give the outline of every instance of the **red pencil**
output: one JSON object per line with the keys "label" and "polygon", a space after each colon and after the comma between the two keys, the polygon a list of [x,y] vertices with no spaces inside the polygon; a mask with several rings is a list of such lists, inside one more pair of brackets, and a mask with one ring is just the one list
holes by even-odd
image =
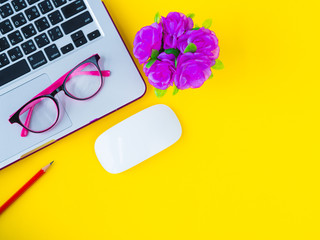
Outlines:
{"label": "red pencil", "polygon": [[0,214],[6,209],[18,198],[35,182],[43,175],[52,164],[54,162],[51,162],[51,163],[44,167],[39,171],[25,184],[8,200],[0,207]]}

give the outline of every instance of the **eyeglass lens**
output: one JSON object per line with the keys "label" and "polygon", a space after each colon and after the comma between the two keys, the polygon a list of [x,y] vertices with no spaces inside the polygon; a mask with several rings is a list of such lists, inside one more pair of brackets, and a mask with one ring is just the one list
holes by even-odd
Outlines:
{"label": "eyeglass lens", "polygon": [[100,89],[102,85],[102,77],[96,65],[92,63],[85,63],[77,68],[70,74],[65,83],[65,90],[73,97],[77,99],[87,99],[95,95]]}
{"label": "eyeglass lens", "polygon": [[54,100],[48,97],[43,97],[34,100],[24,107],[20,113],[19,118],[24,127],[32,131],[37,132],[41,132],[46,130],[52,127],[56,122],[58,118],[59,114],[58,106],[56,104]]}

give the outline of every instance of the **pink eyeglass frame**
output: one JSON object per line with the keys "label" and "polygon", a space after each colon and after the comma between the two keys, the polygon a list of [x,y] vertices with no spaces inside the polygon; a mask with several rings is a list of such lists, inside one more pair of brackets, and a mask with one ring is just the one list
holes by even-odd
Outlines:
{"label": "pink eyeglass frame", "polygon": [[[38,94],[21,107],[20,109],[10,116],[9,120],[10,124],[17,123],[23,128],[21,132],[21,137],[26,137],[29,131],[35,133],[41,133],[46,131],[52,128],[57,122],[59,118],[60,113],[58,101],[54,96],[62,90],[68,96],[76,100],[87,100],[95,96],[101,89],[103,85],[103,77],[107,77],[111,75],[109,70],[101,71],[98,62],[100,58],[99,54],[95,54],[80,63],[62,76],[51,85]],[[30,123],[33,109],[35,105],[45,98],[49,98],[53,100],[56,106],[58,114],[56,119],[54,123],[48,128],[44,130],[40,131],[35,131],[28,128]],[[101,83],[99,88],[94,94],[89,97],[85,98],[78,98],[74,96],[68,92],[65,86],[66,82],[73,77],[80,74],[82,75],[101,76]],[[90,64],[94,64],[98,71],[80,71]],[[21,113],[27,112],[25,111],[29,110],[25,123],[25,124],[22,123],[19,117]],[[24,108],[32,102],[29,108],[25,109]],[[81,70],[78,72],[73,72],[76,70]]]}

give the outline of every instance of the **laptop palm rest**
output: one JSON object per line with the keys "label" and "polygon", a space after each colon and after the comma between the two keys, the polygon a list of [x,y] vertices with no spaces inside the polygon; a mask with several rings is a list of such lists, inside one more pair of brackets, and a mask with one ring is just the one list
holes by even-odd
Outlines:
{"label": "laptop palm rest", "polygon": [[32,150],[37,145],[40,143],[46,143],[50,137],[72,126],[72,122],[66,113],[63,104],[59,104],[60,112],[60,116],[57,124],[53,128],[46,132],[38,134],[29,132],[27,137],[21,137],[21,133],[22,127],[18,124],[10,124],[8,120],[10,115],[16,111],[33,97],[51,84],[51,82],[47,74],[43,74],[28,82],[0,96],[0,108],[3,116],[7,116],[7,118],[0,118],[0,163],[13,156],[28,149]]}

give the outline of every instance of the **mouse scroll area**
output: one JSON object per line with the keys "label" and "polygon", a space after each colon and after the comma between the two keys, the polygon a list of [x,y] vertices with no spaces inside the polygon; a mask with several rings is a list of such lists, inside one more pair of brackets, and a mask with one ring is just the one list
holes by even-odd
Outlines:
{"label": "mouse scroll area", "polygon": [[111,128],[98,137],[95,144],[95,152],[101,164],[105,170],[111,173],[119,173],[129,169],[167,148],[176,142],[181,137],[182,131],[181,125],[175,113],[166,105],[159,104],[148,108],[130,117]]}

